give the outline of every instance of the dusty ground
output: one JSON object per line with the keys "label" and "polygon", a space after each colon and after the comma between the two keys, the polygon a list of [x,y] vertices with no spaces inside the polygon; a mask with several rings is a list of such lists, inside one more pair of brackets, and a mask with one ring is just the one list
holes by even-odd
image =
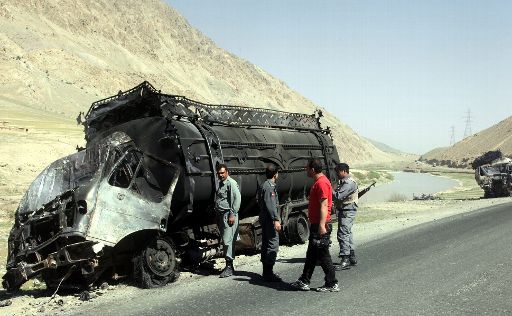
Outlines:
{"label": "dusty ground", "polygon": [[[368,242],[412,226],[485,207],[510,202],[511,198],[493,199],[445,200],[414,201],[392,202],[366,205],[359,210],[358,219],[354,229],[354,233],[356,237],[356,244],[360,247]],[[79,305],[81,309],[94,309],[96,306],[120,299],[125,299],[131,296],[136,296],[139,291],[145,291],[127,284],[122,283],[115,285],[110,285],[90,292],[91,299],[87,301],[80,300],[80,292],[63,294],[51,298],[52,293],[45,291],[38,281],[30,281],[31,289],[22,291],[20,295],[13,297],[8,296],[5,292],[0,291],[0,298],[3,303],[10,301],[11,305],[0,309],[1,315],[52,315],[56,313],[72,314]],[[207,275],[218,273],[215,269],[219,269],[223,264],[222,259],[218,259],[213,270],[202,270],[198,273],[183,272],[177,282],[188,283],[192,286]],[[236,270],[248,270],[258,272],[260,264],[259,257],[255,256],[238,256],[235,262]],[[278,259],[302,258],[305,253],[305,244],[295,246],[281,246]],[[276,266],[277,271],[286,269],[286,263],[279,262]]]}
{"label": "dusty ground", "polygon": [[58,158],[76,152],[76,145],[83,146],[83,131],[73,120],[64,120],[39,110],[23,111],[15,107],[3,106],[0,101],[0,275],[5,274],[5,268],[8,233],[14,222],[14,212],[22,196],[35,177],[49,164]]}

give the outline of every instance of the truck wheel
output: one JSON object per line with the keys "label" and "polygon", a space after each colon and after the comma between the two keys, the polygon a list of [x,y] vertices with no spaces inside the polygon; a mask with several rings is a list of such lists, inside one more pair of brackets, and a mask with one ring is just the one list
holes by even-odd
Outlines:
{"label": "truck wheel", "polygon": [[152,288],[164,286],[168,283],[173,282],[179,277],[179,262],[176,253],[176,249],[174,244],[171,240],[164,237],[155,237],[134,259],[134,278],[137,285],[142,288]]}
{"label": "truck wheel", "polygon": [[310,232],[308,222],[306,218],[302,213],[298,215],[294,216],[289,219],[288,229],[288,233],[289,239],[291,243],[298,243],[303,244],[308,241]]}

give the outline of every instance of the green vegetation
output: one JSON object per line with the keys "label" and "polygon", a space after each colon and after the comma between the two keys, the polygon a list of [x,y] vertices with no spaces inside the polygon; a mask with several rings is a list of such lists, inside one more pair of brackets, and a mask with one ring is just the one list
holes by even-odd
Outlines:
{"label": "green vegetation", "polygon": [[403,170],[412,164],[413,164],[416,157],[415,156],[411,156],[412,158],[399,161],[395,161],[378,163],[379,162],[372,163],[358,164],[354,164],[354,166],[350,165],[355,169],[368,170],[373,170],[377,171],[381,170],[394,171],[399,171]]}
{"label": "green vegetation", "polygon": [[370,171],[368,174],[368,179],[371,180],[376,180],[380,178],[380,173],[376,171]]}
{"label": "green vegetation", "polygon": [[352,176],[355,178],[358,183],[360,188],[364,187],[374,182],[381,183],[387,183],[392,182],[394,178],[392,174],[387,171],[379,170],[373,170],[369,171],[363,170],[356,170],[351,172]]}
{"label": "green vegetation", "polygon": [[465,172],[456,171],[458,172],[452,172],[446,171],[431,173],[435,175],[444,176],[453,179],[459,182],[459,186],[451,190],[439,193],[437,196],[444,200],[465,199],[478,199],[482,197],[484,193],[483,191],[476,182],[474,177],[474,173],[469,170]]}
{"label": "green vegetation", "polygon": [[405,194],[399,193],[394,193],[389,197],[388,202],[395,202],[404,201],[408,200],[407,196]]}

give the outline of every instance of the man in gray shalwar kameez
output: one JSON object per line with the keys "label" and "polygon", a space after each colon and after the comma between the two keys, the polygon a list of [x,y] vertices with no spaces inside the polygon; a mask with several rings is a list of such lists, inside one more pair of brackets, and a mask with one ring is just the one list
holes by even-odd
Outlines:
{"label": "man in gray shalwar kameez", "polygon": [[219,182],[219,187],[217,190],[215,197],[215,208],[218,218],[218,225],[222,237],[223,247],[225,254],[226,265],[220,275],[221,278],[228,277],[234,274],[233,260],[235,256],[234,248],[238,233],[238,223],[239,225],[238,213],[241,201],[241,194],[237,182],[229,176],[229,172],[227,166],[224,164],[219,164],[216,169]]}

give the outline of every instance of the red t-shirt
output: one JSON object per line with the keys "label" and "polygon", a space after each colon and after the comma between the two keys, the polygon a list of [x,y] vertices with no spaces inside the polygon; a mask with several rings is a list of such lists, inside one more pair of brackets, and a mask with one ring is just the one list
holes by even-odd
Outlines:
{"label": "red t-shirt", "polygon": [[322,174],[314,183],[310,190],[308,210],[309,220],[311,224],[320,224],[320,199],[327,199],[328,209],[326,220],[327,223],[331,220],[332,200],[332,188],[331,184],[329,180],[326,176]]}

